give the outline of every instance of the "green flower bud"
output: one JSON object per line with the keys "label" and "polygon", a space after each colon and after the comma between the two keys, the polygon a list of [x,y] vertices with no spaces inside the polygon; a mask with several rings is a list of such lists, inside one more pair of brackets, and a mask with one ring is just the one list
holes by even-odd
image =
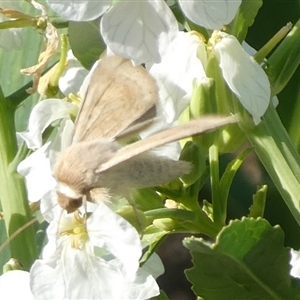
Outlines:
{"label": "green flower bud", "polygon": [[183,148],[180,156],[180,160],[189,161],[192,165],[192,169],[190,173],[182,176],[181,179],[185,186],[186,187],[190,186],[191,185],[197,181],[205,171],[206,167],[206,162],[204,153],[200,149],[199,145],[192,141],[187,141],[189,142],[185,143],[184,148]]}
{"label": "green flower bud", "polygon": [[16,259],[15,258],[11,258],[3,267],[3,273],[14,270],[23,270],[23,267],[21,263]]}

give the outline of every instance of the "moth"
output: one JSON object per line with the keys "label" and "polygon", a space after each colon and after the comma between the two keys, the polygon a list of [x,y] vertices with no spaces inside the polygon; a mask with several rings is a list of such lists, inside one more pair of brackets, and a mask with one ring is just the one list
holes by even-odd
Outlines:
{"label": "moth", "polygon": [[172,180],[189,172],[191,168],[189,162],[173,160],[169,158],[157,155],[150,150],[168,143],[190,136],[207,132],[226,124],[236,122],[235,117],[209,116],[194,120],[182,125],[164,130],[149,137],[124,146],[119,141],[123,138],[148,126],[153,120],[156,115],[156,106],[158,98],[158,89],[155,81],[142,66],[134,66],[131,61],[119,56],[109,56],[101,59],[91,76],[89,85],[75,122],[74,130],[70,146],[60,154],[55,164],[54,175],[58,183],[57,192],[59,205],[70,213],[76,210],[82,205],[83,199],[93,202],[91,194],[95,189],[107,189],[110,193],[118,195],[127,195],[129,188],[141,188],[157,186]]}

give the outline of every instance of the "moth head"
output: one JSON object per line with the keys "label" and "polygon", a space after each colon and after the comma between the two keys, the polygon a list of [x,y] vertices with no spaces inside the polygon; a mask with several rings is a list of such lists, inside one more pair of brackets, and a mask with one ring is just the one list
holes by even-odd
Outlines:
{"label": "moth head", "polygon": [[57,191],[57,199],[60,206],[68,212],[66,213],[71,213],[75,211],[80,207],[82,206],[83,200],[83,196],[79,196],[78,198],[72,198],[64,194],[59,191]]}
{"label": "moth head", "polygon": [[69,213],[71,213],[77,210],[82,205],[83,201],[83,194],[75,190],[69,186],[63,183],[59,182],[56,189],[57,197],[58,204]]}

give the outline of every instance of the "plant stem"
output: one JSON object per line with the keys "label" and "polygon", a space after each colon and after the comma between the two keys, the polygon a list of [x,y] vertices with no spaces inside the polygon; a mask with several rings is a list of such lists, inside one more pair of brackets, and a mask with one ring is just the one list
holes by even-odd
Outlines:
{"label": "plant stem", "polygon": [[[9,237],[19,228],[28,222],[31,218],[29,206],[27,199],[25,186],[23,178],[17,173],[15,166],[13,162],[18,149],[15,131],[14,116],[14,107],[5,99],[1,89],[0,90],[0,179],[1,185],[0,194],[0,198],[5,220],[7,235]],[[37,257],[35,235],[33,227],[29,225],[29,227],[13,239],[10,242],[10,248],[11,256],[17,259],[23,264],[24,268],[28,270],[36,257]]]}

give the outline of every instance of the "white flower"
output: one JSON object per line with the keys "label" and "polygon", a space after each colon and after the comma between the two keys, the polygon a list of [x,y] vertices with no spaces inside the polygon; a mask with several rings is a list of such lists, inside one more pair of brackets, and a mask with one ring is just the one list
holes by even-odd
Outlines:
{"label": "white flower", "polygon": [[103,38],[108,47],[112,52],[131,59],[137,64],[155,62],[159,62],[165,50],[178,31],[178,25],[176,19],[167,4],[162,0],[153,1],[149,0],[119,1],[112,6],[112,1],[94,1],[90,0],[80,1],[68,1],[46,0],[51,8],[68,20],[81,21],[87,21],[95,19],[103,15],[101,19],[100,30]]}
{"label": "white flower", "polygon": [[125,220],[113,212],[105,204],[95,205],[96,208],[90,217],[86,220],[78,215],[71,216],[64,212],[61,218],[52,222],[48,229],[49,242],[44,251],[42,260],[37,260],[33,265],[30,272],[32,291],[36,299],[147,299],[159,294],[159,289],[153,277],[138,267],[142,249],[137,231]]}
{"label": "white flower", "polygon": [[217,1],[199,0],[179,0],[179,4],[182,10],[187,17],[193,22],[208,29],[221,29],[223,25],[227,25],[233,20],[240,5],[243,0],[221,0]]}
{"label": "white flower", "polygon": [[156,1],[148,0],[138,0],[134,1],[120,1],[107,12],[103,17],[101,21],[101,31],[103,38],[109,49],[116,53],[132,60],[137,64],[146,63],[159,62],[164,54],[165,50],[178,32],[178,24],[173,14],[167,5],[163,0]]}
{"label": "white flower", "polygon": [[223,76],[230,89],[234,92],[237,97],[246,110],[253,116],[254,123],[258,124],[267,109],[270,102],[271,93],[270,84],[267,76],[263,70],[259,65],[243,48],[235,37],[221,32],[218,32],[211,40],[214,45],[212,51],[216,56],[218,58],[220,67],[221,67]]}
{"label": "white flower", "polygon": [[82,67],[82,66],[79,61],[75,58],[71,50],[68,53],[68,64],[63,75],[60,77],[59,82],[59,87],[62,93],[66,96],[67,96],[72,93],[73,94],[77,94],[78,92],[78,87],[81,86],[89,71]]}
{"label": "white flower", "polygon": [[29,273],[25,271],[17,270],[13,270],[7,272],[0,276],[0,283],[1,299],[10,300],[22,299],[23,300],[33,300],[34,298],[31,292],[29,282]]}
{"label": "white flower", "polygon": [[25,177],[26,183],[27,188],[28,200],[34,202],[39,201],[45,194],[56,186],[56,181],[51,175],[51,167],[49,159],[50,142],[49,142],[29,156],[18,165],[17,171]]}
{"label": "white flower", "polygon": [[200,80],[204,77],[206,77],[205,70],[207,62],[207,56],[205,46],[201,39],[196,34],[180,32],[169,46],[161,62],[162,63],[155,64],[150,68],[149,73],[155,78],[158,85],[160,102],[159,105],[165,120],[169,123],[175,122],[182,112],[187,106],[190,100],[193,90],[195,80]]}

